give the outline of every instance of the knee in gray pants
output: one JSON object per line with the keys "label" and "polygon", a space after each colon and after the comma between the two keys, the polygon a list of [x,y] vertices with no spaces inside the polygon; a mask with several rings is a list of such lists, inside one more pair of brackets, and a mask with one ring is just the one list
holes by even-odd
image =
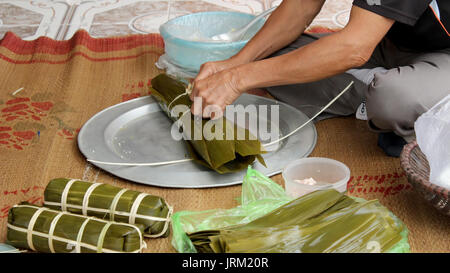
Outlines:
{"label": "knee in gray pants", "polygon": [[[422,104],[419,97],[415,96],[414,87],[403,77],[395,70],[389,70],[388,72],[376,73],[372,82],[369,86],[366,93],[366,108],[370,126],[376,131],[380,132],[393,131],[398,135],[405,137],[414,136],[414,123],[421,114],[427,110]],[[427,92],[425,89],[423,92]]]}

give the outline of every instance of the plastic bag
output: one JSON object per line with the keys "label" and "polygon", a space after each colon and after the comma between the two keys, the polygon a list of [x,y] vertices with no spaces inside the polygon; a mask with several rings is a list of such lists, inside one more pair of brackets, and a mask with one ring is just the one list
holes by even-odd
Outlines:
{"label": "plastic bag", "polygon": [[[297,202],[300,206],[305,207],[312,202],[319,202],[319,206],[313,205],[313,209],[303,210],[302,214],[313,216],[317,214],[318,207],[324,206],[332,201],[322,202],[307,196],[301,198],[309,200],[294,200],[287,196],[283,188],[257,171],[249,168],[242,185],[241,206],[227,210],[222,209],[196,212],[184,211],[175,213],[172,218],[173,232],[172,244],[177,251],[193,253],[198,251],[189,237],[197,239],[196,245],[198,249],[198,239],[209,245],[211,239],[223,240],[223,238],[216,237],[218,230],[235,230],[238,225],[240,230],[243,225],[251,223],[250,228],[255,231],[252,227],[264,225],[265,217],[270,217],[279,210],[290,210],[292,202]],[[371,209],[374,213],[366,213],[368,219],[379,218],[381,222],[390,223],[391,232],[396,234],[395,245],[390,244],[389,249],[384,252],[409,252],[409,246],[407,237],[408,231],[401,221],[376,201],[367,201],[360,199],[344,197],[348,200],[333,208],[337,209],[343,208],[343,204],[356,203],[372,203]],[[266,233],[277,229],[277,224],[260,228],[260,232],[264,233],[276,242],[278,238]],[[376,242],[372,245],[363,245],[365,252],[378,251]],[[333,224],[334,220],[317,222],[318,227]],[[284,224],[290,221],[284,221],[283,226],[288,229],[294,227],[290,224]],[[282,226],[279,234],[290,234],[290,230],[284,231]],[[333,196],[341,200],[342,195],[336,192]],[[321,236],[315,233],[310,236]],[[208,245],[203,249],[208,250]],[[350,211],[350,207],[344,206]],[[330,232],[329,236],[335,234]],[[365,229],[370,233],[369,229]]]}
{"label": "plastic bag", "polygon": [[445,188],[450,189],[450,94],[425,113],[420,116],[415,123],[415,129],[417,142],[421,150],[426,156],[430,166],[430,181],[435,184]]}
{"label": "plastic bag", "polygon": [[291,201],[291,197],[287,196],[283,188],[257,171],[249,167],[246,175],[243,180],[241,198],[241,205],[231,209],[219,209],[195,212],[187,211],[176,212],[172,217],[173,236],[172,240],[172,244],[178,252],[189,253],[197,252],[191,241],[186,234],[199,231],[213,229],[219,229],[224,227],[248,223]]}
{"label": "plastic bag", "polygon": [[340,193],[333,189],[316,191],[296,199],[257,219],[245,225],[233,226],[221,229],[187,233],[199,253],[208,253],[322,253],[339,252],[343,253],[386,252],[403,240],[401,233],[404,229],[404,224],[399,221],[384,207],[376,200],[367,201],[363,200],[358,201]]}
{"label": "plastic bag", "polygon": [[195,71],[184,68],[172,63],[167,55],[168,54],[164,54],[160,56],[158,60],[155,64],[156,65],[158,69],[165,70],[166,73],[170,75],[174,76],[178,78],[195,78],[199,71]]}
{"label": "plastic bag", "polygon": [[[228,32],[242,28],[254,18],[254,15],[245,13],[233,12],[201,12],[175,18],[161,25],[160,32],[164,42],[166,56],[158,62],[162,64],[164,60],[170,60],[166,65],[170,66],[171,73],[169,74],[183,72],[187,70],[199,71],[201,65],[206,62],[224,60],[229,58],[239,52],[253,35],[261,28],[265,21],[264,18],[260,20],[247,31],[241,41],[229,42],[215,41],[210,38],[215,35]],[[170,65],[175,64],[175,66]]]}

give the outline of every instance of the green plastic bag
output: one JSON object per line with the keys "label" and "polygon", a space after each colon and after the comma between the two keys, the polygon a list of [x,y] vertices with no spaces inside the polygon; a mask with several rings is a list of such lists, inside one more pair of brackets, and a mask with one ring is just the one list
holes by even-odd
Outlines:
{"label": "green plastic bag", "polygon": [[[172,244],[180,252],[222,252],[227,249],[216,246],[232,243],[236,240],[226,235],[235,236],[239,243],[244,239],[258,238],[258,232],[265,236],[272,241],[272,232],[278,231],[279,237],[275,241],[274,248],[251,248],[243,247],[237,252],[274,252],[299,251],[314,252],[314,248],[304,247],[302,241],[309,238],[327,236],[331,238],[336,237],[340,242],[347,240],[336,235],[334,231],[328,236],[321,227],[332,226],[343,230],[342,234],[351,234],[352,230],[346,230],[346,221],[361,221],[361,217],[351,212],[359,210],[359,206],[366,206],[372,209],[373,213],[366,214],[368,219],[378,218],[381,223],[390,222],[392,241],[395,245],[391,244],[384,248],[382,252],[409,252],[409,246],[407,238],[408,231],[402,222],[375,200],[369,201],[362,199],[350,198],[334,191],[312,193],[294,200],[288,197],[280,186],[258,172],[249,168],[242,185],[241,205],[235,208],[227,210],[214,210],[199,212],[180,211],[174,215],[172,220],[174,234]],[[354,247],[344,248],[349,251],[364,252],[372,252],[371,246],[367,245],[362,246],[357,243]],[[289,238],[289,244],[295,244],[299,246],[290,249],[276,246],[278,241]],[[319,250],[333,250],[333,243],[323,241]],[[334,225],[336,215],[340,215],[339,219],[345,224]],[[248,235],[239,235],[235,230],[249,232]],[[365,225],[364,219],[362,225],[356,225],[355,232]],[[361,234],[360,239],[368,240],[372,238]],[[318,228],[318,233],[311,232],[311,228]],[[379,230],[383,231],[383,224],[376,226]],[[274,224],[270,224],[274,219],[280,219]],[[293,240],[291,235],[299,231]],[[261,245],[270,245],[265,242]],[[376,244],[373,248],[376,253]],[[295,212],[294,217],[291,212]],[[191,240],[195,241],[195,245]]]}
{"label": "green plastic bag", "polygon": [[219,209],[195,212],[189,211],[183,211],[175,213],[172,217],[172,223],[173,233],[172,244],[178,252],[189,253],[193,253],[197,252],[191,241],[186,234],[204,230],[225,228],[225,227],[248,223],[293,200],[287,195],[282,187],[263,175],[259,172],[249,167],[242,185],[241,202],[240,206],[230,209]]}

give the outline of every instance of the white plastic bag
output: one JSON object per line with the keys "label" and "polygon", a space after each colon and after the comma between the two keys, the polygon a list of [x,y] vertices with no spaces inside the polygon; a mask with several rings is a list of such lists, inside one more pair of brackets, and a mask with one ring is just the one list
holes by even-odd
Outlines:
{"label": "white plastic bag", "polygon": [[450,94],[425,113],[419,117],[415,123],[415,131],[418,144],[423,153],[425,154],[430,165],[430,181],[435,184],[445,188],[450,189]]}
{"label": "white plastic bag", "polygon": [[164,70],[168,74],[176,77],[183,78],[195,78],[198,72],[185,69],[172,63],[167,55],[168,54],[164,54],[162,55],[161,55],[157,62],[155,64],[159,69]]}

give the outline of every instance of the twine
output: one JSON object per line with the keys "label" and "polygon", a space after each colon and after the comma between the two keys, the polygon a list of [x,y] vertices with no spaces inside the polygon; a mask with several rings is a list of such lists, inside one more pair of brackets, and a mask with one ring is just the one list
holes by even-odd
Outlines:
{"label": "twine", "polygon": [[140,205],[143,199],[149,195],[145,193],[140,193],[136,198],[134,201],[130,211],[129,222],[131,224],[135,224],[136,215]]}
{"label": "twine", "polygon": [[169,109],[170,112],[170,106],[177,100],[182,97],[186,95],[191,95],[193,87],[193,84],[189,83],[187,88],[186,88],[185,92],[181,94],[176,97],[168,104],[167,109]]}
{"label": "twine", "polygon": [[[33,215],[27,228],[18,227],[8,223],[7,228],[26,233],[27,237],[28,246],[34,251],[36,251],[32,242],[32,237],[33,235],[49,239],[50,240],[49,234],[32,230],[37,219],[40,214],[45,210],[58,214],[54,217],[56,217],[61,214],[70,215],[76,217],[85,219],[83,225],[83,229],[79,230],[76,241],[61,237],[53,235],[50,237],[54,240],[74,245],[76,246],[76,250],[79,253],[81,247],[82,247],[96,251],[100,250],[98,249],[101,242],[101,252],[110,253],[124,253],[126,252],[117,251],[103,248],[104,236],[109,227],[113,224],[131,227],[136,230],[139,236],[140,240],[140,248],[132,253],[138,253],[148,246],[146,244],[143,240],[143,236],[141,231],[137,226],[125,223],[116,223],[92,217],[87,218],[84,216],[74,214],[70,214],[65,212],[59,212],[50,210],[44,207],[38,208],[34,206],[24,205],[15,205],[14,208],[19,207],[24,207],[36,209],[36,211]],[[82,236],[83,232],[88,220],[106,223],[99,237],[98,244],[95,246],[82,242],[81,241]],[[102,239],[102,233],[104,234]]]}
{"label": "twine", "polygon": [[116,210],[117,205],[122,195],[127,191],[128,191],[127,189],[123,189],[119,191],[114,198],[111,204],[109,213],[111,222],[112,221],[114,221]]}
{"label": "twine", "polygon": [[49,248],[51,252],[51,253],[55,253],[53,242],[53,237],[54,231],[56,227],[56,225],[58,221],[65,213],[64,212],[59,214],[52,220],[49,231],[49,237],[48,242]]}
{"label": "twine", "polygon": [[[87,216],[89,211],[102,213],[110,215],[110,221],[114,221],[116,215],[128,217],[129,221],[129,224],[133,224],[136,222],[136,218],[152,221],[161,222],[165,222],[164,226],[163,231],[157,234],[149,234],[151,235],[144,234],[144,237],[150,237],[154,238],[163,235],[167,230],[171,220],[171,215],[173,212],[173,208],[166,203],[168,210],[166,218],[147,215],[138,214],[137,212],[143,199],[150,194],[141,193],[137,196],[132,205],[130,212],[117,211],[117,206],[120,199],[123,194],[129,190],[125,189],[121,189],[114,197],[109,208],[108,209],[89,207],[89,199],[94,189],[103,184],[101,183],[94,183],[89,187],[84,196],[82,205],[68,204],[66,199],[66,203],[52,202],[44,200],[44,205],[51,206],[62,207],[76,209],[82,210],[83,215]],[[77,181],[76,179],[71,179],[71,185],[67,187],[67,183],[65,189],[69,188],[73,183]],[[67,197],[68,193],[65,194]]]}
{"label": "twine", "polygon": [[[267,147],[280,142],[285,139],[291,136],[300,130],[316,118],[327,109],[338,99],[346,92],[351,88],[355,81],[351,81],[350,84],[316,114],[311,118],[307,121],[294,130],[288,134],[272,142],[260,146]],[[156,166],[174,164],[182,163],[184,162],[191,161],[194,159],[186,159],[170,161],[150,163],[128,163],[110,162],[106,162],[89,159],[86,160],[90,162],[107,165],[128,166]],[[189,86],[184,94],[183,93],[178,96],[169,104],[168,109],[173,102],[180,97],[188,94]],[[188,110],[183,113],[178,121],[183,117],[185,113],[189,112],[191,110]]]}
{"label": "twine", "polygon": [[95,189],[96,188],[101,185],[103,184],[101,183],[94,183],[89,187],[85,193],[84,198],[83,196],[82,209],[82,213],[83,215],[87,215],[87,209],[89,201],[90,196]]}
{"label": "twine", "polygon": [[77,235],[75,248],[75,252],[77,253],[81,253],[81,242],[84,232],[84,230],[89,221],[93,218],[92,217],[88,217],[83,223]]}
{"label": "twine", "polygon": [[70,189],[70,188],[75,181],[77,181],[76,179],[72,179],[68,181],[62,193],[61,198],[61,210],[63,211],[67,211],[66,205],[67,203],[67,199],[68,193]]}
{"label": "twine", "polygon": [[35,247],[34,246],[32,238],[34,225],[35,225],[36,221],[41,213],[45,210],[49,210],[47,208],[43,207],[42,208],[38,208],[32,216],[26,230],[27,236],[27,243],[31,250],[36,251]]}
{"label": "twine", "polygon": [[354,83],[352,80],[349,85],[332,100],[325,106],[316,114],[311,118],[300,126],[294,130],[290,133],[286,135],[279,139],[269,143],[262,145],[264,147],[270,146],[279,142],[291,136],[300,130],[312,121],[327,109],[338,99],[346,92],[351,88]]}
{"label": "twine", "polygon": [[114,222],[108,222],[102,229],[98,239],[97,248],[97,253],[102,253],[102,250],[105,237],[107,232],[109,228],[113,223]]}

